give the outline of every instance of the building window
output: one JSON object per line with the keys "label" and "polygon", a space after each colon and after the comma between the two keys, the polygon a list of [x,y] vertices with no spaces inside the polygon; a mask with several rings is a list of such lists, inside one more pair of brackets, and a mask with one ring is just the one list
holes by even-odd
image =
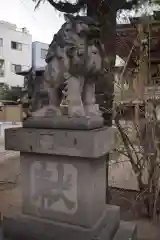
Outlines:
{"label": "building window", "polygon": [[22,66],[20,65],[12,64],[12,68],[11,66],[12,70],[12,72],[17,73],[17,72],[21,72],[22,70]]}
{"label": "building window", "polygon": [[41,58],[44,59],[46,58],[47,52],[49,50],[44,49],[41,49]]}
{"label": "building window", "polygon": [[2,59],[0,59],[0,77],[4,77],[4,60]]}
{"label": "building window", "polygon": [[0,47],[4,46],[3,45],[3,38],[0,38]]}
{"label": "building window", "polygon": [[22,51],[22,43],[11,41],[11,47],[12,49]]}

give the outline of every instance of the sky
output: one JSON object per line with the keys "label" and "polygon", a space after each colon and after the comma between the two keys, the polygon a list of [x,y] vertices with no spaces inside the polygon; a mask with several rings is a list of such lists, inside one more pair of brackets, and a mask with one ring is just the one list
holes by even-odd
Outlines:
{"label": "sky", "polygon": [[39,8],[35,11],[34,9],[35,5],[32,1],[33,0],[0,0],[1,5],[0,10],[0,20],[2,20],[10,22],[16,24],[19,28],[25,27],[29,30],[32,35],[33,39],[33,41],[40,41],[46,43],[50,43],[52,39],[54,34],[59,30],[64,21],[62,12],[61,14],[52,7],[50,5],[47,1],[44,4],[42,3]]}
{"label": "sky", "polygon": [[0,20],[10,22],[17,25],[18,28],[21,28],[26,27],[32,35],[32,40],[35,41],[39,41],[50,44],[54,34],[59,30],[64,21],[63,16],[63,14],[61,14],[57,11],[55,11],[53,7],[51,7],[49,3],[42,3],[39,8],[40,9],[34,10],[35,4],[31,1],[33,0],[0,0],[1,5],[0,10]]}
{"label": "sky", "polygon": [[[0,20],[6,21],[17,25],[18,28],[21,28],[26,27],[32,35],[32,41],[39,41],[45,43],[50,44],[53,38],[53,35],[59,30],[61,26],[64,22],[63,14],[61,12],[61,14],[52,7],[51,7],[49,3],[42,3],[39,8],[35,11],[35,4],[31,1],[33,0],[0,0],[1,5],[0,10]],[[117,59],[118,63],[121,63],[120,59]]]}

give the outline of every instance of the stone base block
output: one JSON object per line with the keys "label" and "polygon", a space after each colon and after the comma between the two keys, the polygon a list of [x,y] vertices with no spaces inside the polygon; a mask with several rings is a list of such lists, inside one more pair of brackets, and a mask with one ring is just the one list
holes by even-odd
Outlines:
{"label": "stone base block", "polygon": [[87,130],[74,130],[52,129],[45,129],[23,128],[17,128],[5,129],[5,149],[10,150],[25,152],[58,155],[80,157],[87,157],[91,158],[91,162],[95,158],[103,156],[108,152],[112,150],[115,146],[115,129],[106,127],[92,130],[85,131]]}
{"label": "stone base block", "polygon": [[89,130],[99,128],[103,126],[104,125],[104,121],[102,117],[96,116],[91,118],[89,117],[70,118],[69,117],[64,115],[64,116],[45,117],[31,117],[24,121],[23,126],[24,128],[28,128],[53,129],[65,129],[84,130]]}
{"label": "stone base block", "polygon": [[113,240],[137,240],[137,228],[135,224],[128,222],[121,221],[120,224],[119,228]]}
{"label": "stone base block", "polygon": [[8,239],[16,240],[20,239],[21,240],[45,240],[64,240],[68,239],[73,240],[71,239],[82,240],[112,240],[119,226],[119,219],[120,215],[119,212],[119,208],[114,206],[108,206],[107,204],[106,209],[101,219],[97,222],[93,228],[86,228],[68,224],[60,223],[56,222],[33,217],[21,214],[19,209],[19,214],[17,209],[10,211],[10,215],[4,217],[3,224],[3,229],[4,237]]}

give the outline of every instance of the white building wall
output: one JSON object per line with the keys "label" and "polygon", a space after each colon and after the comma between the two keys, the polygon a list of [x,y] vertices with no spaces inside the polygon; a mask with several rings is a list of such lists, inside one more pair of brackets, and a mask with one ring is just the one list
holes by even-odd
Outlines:
{"label": "white building wall", "polygon": [[[4,77],[0,77],[0,82],[3,82],[8,84],[11,86],[23,86],[24,82],[24,78],[23,76],[19,76],[14,73],[12,69],[12,64],[21,65],[22,67],[22,72],[23,70],[27,70],[31,67],[32,61],[32,37],[25,29],[17,30],[16,25],[0,21],[0,36],[3,40],[3,46],[0,46],[0,59],[4,59],[5,60],[4,71]],[[11,48],[11,41],[18,42],[22,44],[22,50],[18,50],[14,49]]]}
{"label": "white building wall", "polygon": [[36,41],[37,42],[33,42],[32,45],[32,63],[33,67],[37,69],[45,66],[46,64],[44,54],[42,57],[42,51],[45,50],[46,50],[47,53],[47,51],[49,46],[48,44]]}

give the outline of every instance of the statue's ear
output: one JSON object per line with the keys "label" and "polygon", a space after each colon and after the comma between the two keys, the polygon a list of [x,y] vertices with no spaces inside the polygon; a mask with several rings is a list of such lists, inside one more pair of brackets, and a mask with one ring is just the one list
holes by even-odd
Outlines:
{"label": "statue's ear", "polygon": [[71,15],[67,14],[64,14],[64,18],[67,23],[70,23],[71,21]]}
{"label": "statue's ear", "polygon": [[105,48],[104,44],[101,44],[102,51],[105,52]]}

